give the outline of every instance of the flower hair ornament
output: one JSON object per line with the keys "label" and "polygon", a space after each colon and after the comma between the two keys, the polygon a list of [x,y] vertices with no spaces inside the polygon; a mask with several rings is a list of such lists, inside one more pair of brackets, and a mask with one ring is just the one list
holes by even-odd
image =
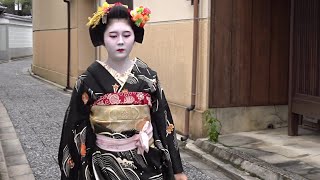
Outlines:
{"label": "flower hair ornament", "polygon": [[113,10],[112,12],[113,7],[121,7],[122,11],[127,11],[127,18],[129,18],[131,22],[130,24],[133,30],[135,37],[135,42],[140,43],[144,42],[143,41],[144,35],[144,25],[145,25],[148,20],[149,22],[151,11],[147,8],[143,8],[145,7],[141,6],[132,10],[131,10],[126,6],[120,3],[110,4],[109,5],[106,1],[101,5],[103,6],[98,7],[96,12],[94,13],[92,17],[88,17],[89,21],[86,26],[89,26],[89,32],[92,44],[95,47],[102,45],[104,45],[104,34],[109,14],[113,12]]}
{"label": "flower hair ornament", "polygon": [[91,26],[89,27],[94,28],[100,23],[101,18],[103,24],[106,24],[107,19],[105,15],[107,15],[112,7],[117,6],[123,6],[127,8],[131,16],[131,19],[134,24],[138,27],[143,28],[147,21],[149,21],[151,12],[149,9],[142,6],[138,7],[133,10],[130,10],[127,6],[120,3],[119,2],[114,4],[109,4],[106,2],[104,2],[102,6],[98,7],[97,11],[93,14],[93,16],[88,18],[89,22],[88,21],[87,26]]}
{"label": "flower hair ornament", "polygon": [[132,18],[131,19],[134,23],[136,26],[141,27],[143,28],[147,21],[149,21],[151,12],[148,8],[143,8],[145,7],[141,6],[136,8],[135,9],[130,11],[130,14]]}

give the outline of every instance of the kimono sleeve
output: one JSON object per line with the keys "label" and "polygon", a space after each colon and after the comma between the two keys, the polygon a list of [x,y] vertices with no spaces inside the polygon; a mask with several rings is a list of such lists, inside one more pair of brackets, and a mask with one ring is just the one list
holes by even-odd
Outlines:
{"label": "kimono sleeve", "polygon": [[177,138],[176,137],[176,133],[173,120],[168,103],[167,102],[164,92],[157,77],[156,80],[156,90],[153,96],[153,107],[152,118],[157,122],[158,130],[160,134],[160,136],[164,137],[167,148],[169,152],[172,165],[174,175],[175,174],[181,173],[183,172],[183,168],[180,155]]}
{"label": "kimono sleeve", "polygon": [[70,102],[65,114],[62,130],[58,156],[58,160],[61,172],[61,180],[78,179],[79,174],[78,172],[81,167],[81,159],[83,152],[81,152],[83,144],[85,144],[86,138],[86,129],[89,116],[89,110],[86,104],[86,91],[83,84],[83,79],[79,78],[76,84],[72,93]]}

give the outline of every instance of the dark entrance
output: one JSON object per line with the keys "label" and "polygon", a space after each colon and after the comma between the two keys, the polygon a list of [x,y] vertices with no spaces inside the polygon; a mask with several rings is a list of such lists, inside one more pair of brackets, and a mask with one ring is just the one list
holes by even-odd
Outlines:
{"label": "dark entrance", "polygon": [[320,0],[291,0],[291,12],[290,55],[290,62],[289,107],[289,135],[298,135],[298,128],[299,120],[307,118],[308,119],[313,119],[315,124],[319,125],[320,113]]}

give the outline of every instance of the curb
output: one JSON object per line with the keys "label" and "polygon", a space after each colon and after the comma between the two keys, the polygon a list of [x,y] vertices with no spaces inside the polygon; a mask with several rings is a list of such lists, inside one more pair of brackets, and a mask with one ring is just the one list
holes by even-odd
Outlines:
{"label": "curb", "polygon": [[183,136],[177,133],[176,135],[179,143],[179,147],[191,154],[199,158],[204,162],[209,165],[221,172],[231,179],[236,180],[258,180],[258,178],[252,177],[251,177],[249,173],[240,170],[234,167],[230,164],[224,162],[220,160],[205,152],[201,149],[195,145],[195,141],[191,140],[192,139],[187,139],[187,141],[181,141],[181,137],[183,137]]}
{"label": "curb", "polygon": [[186,148],[191,151],[197,156],[202,158],[207,161],[218,166],[219,169],[232,176],[234,176],[230,178],[237,179],[245,179],[245,180],[254,178],[255,179],[280,180],[307,180],[307,179],[299,175],[286,171],[268,163],[252,156],[237,150],[229,148],[219,143],[214,143],[210,142],[207,138],[204,139],[197,139],[194,143],[186,145]]}
{"label": "curb", "polygon": [[24,60],[29,58],[33,58],[33,55],[26,55],[28,56],[23,56],[10,59],[0,59],[0,64],[12,62],[17,61]]}
{"label": "curb", "polygon": [[227,163],[224,162],[213,156],[212,155],[205,152],[194,144],[192,143],[187,143],[184,149],[189,152],[195,156],[200,158],[208,164],[212,166],[214,168],[222,172],[228,177],[231,179],[238,180],[258,180],[259,178],[254,177],[250,176],[250,174],[244,171],[242,171],[232,166],[231,164]]}
{"label": "curb", "polygon": [[0,100],[0,155],[1,161],[0,178],[1,180],[18,179],[23,179],[34,180],[35,178],[29,164],[24,151],[22,147],[13,125],[5,107]]}
{"label": "curb", "polygon": [[64,87],[58,84],[48,80],[37,75],[33,73],[31,69],[29,67],[28,72],[30,75],[31,76],[39,80],[54,86],[60,88],[62,90],[71,94],[72,92],[72,90],[68,89],[67,89]]}
{"label": "curb", "polygon": [[4,155],[1,142],[0,140],[0,170],[1,168],[0,173],[0,179],[3,180],[9,179],[8,171]]}

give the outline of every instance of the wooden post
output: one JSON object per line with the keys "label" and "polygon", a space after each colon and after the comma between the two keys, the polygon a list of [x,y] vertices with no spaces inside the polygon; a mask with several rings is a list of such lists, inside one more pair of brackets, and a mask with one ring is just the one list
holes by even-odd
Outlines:
{"label": "wooden post", "polygon": [[296,79],[294,75],[294,59],[293,55],[294,37],[294,10],[295,0],[291,0],[291,4],[290,21],[290,40],[289,69],[289,84],[288,103],[288,135],[291,136],[296,136],[298,135],[298,131],[299,115],[292,112],[292,100],[295,93],[295,81]]}

